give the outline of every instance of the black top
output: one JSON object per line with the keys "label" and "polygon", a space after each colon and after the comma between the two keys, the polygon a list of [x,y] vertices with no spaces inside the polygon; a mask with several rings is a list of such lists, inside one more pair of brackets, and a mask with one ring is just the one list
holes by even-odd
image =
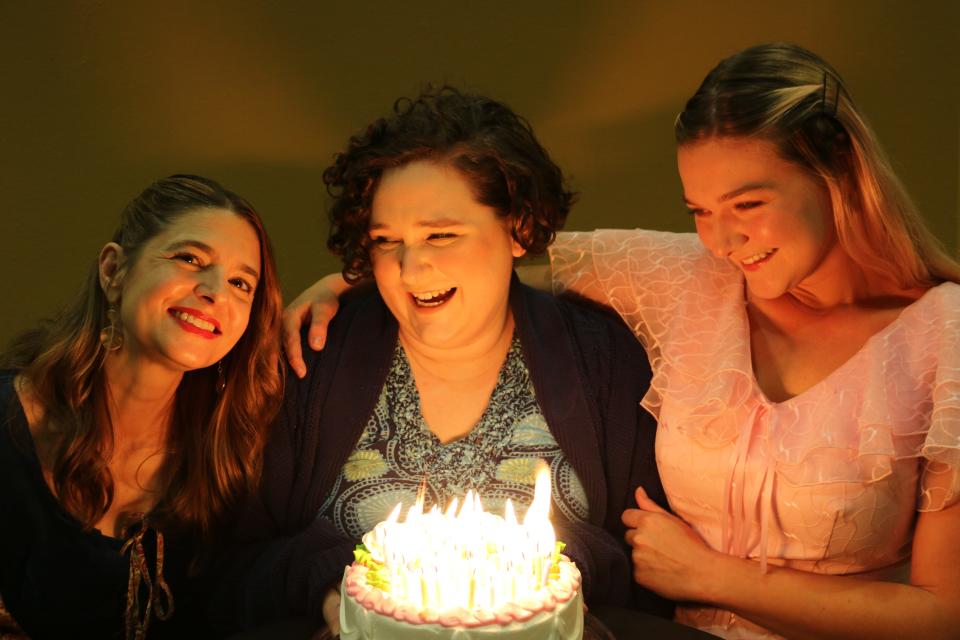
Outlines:
{"label": "black top", "polygon": [[[226,557],[213,612],[221,626],[257,626],[271,619],[305,613],[321,620],[321,601],[327,588],[338,582],[358,540],[344,538],[330,521],[316,516],[372,412],[388,374],[398,335],[398,325],[375,290],[345,301],[329,328],[326,348],[317,354],[303,344],[309,373],[303,380],[288,375],[283,411],[266,450],[261,495],[242,516],[236,532],[237,544]],[[647,358],[640,344],[619,318],[530,289],[514,279],[510,295],[511,310],[536,395],[551,431],[582,482],[590,505],[589,521],[575,522],[552,516],[558,539],[567,542],[567,551],[581,570],[587,603],[628,606],[669,615],[670,605],[634,584],[629,550],[623,538],[622,510],[634,506],[633,489],[642,485],[653,500],[666,505],[654,458],[655,421],[638,405],[649,385],[651,375]]]}
{"label": "black top", "polygon": [[[65,510],[50,490],[44,478],[25,415],[13,386],[14,371],[0,371],[0,528],[0,595],[10,613],[32,639],[75,637],[120,638],[124,633],[124,614],[127,597],[129,554],[121,555],[122,541],[102,534],[97,530],[84,530],[80,522]],[[167,535],[165,539],[164,576],[173,593],[175,612],[168,622],[152,619],[147,637],[186,637],[205,635],[197,625],[196,605],[185,580],[192,547],[183,540]],[[155,567],[155,537],[149,533],[144,538],[145,555],[151,575]],[[145,591],[141,591],[141,610],[145,607]]]}

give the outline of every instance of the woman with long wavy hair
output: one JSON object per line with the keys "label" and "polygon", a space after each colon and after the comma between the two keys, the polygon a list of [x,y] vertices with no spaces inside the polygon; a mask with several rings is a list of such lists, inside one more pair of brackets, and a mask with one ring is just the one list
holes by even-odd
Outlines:
{"label": "woman with long wavy hair", "polygon": [[8,610],[0,617],[32,637],[64,637],[78,632],[95,637],[144,637],[148,629],[172,635],[194,633],[202,612],[191,612],[192,577],[203,564],[204,554],[231,508],[252,489],[258,479],[266,428],[278,408],[283,383],[277,366],[280,291],[271,248],[260,217],[248,202],[209,179],[177,174],[153,183],[126,207],[115,235],[102,249],[78,298],[53,320],[19,338],[5,355],[0,378],[0,503],[5,520],[0,535],[0,595]]}

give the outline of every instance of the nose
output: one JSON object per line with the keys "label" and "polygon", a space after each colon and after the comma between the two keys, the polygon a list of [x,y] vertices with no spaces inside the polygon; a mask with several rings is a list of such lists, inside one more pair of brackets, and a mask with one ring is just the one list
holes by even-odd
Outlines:
{"label": "nose", "polygon": [[198,281],[195,287],[195,292],[198,297],[212,304],[216,303],[222,296],[226,286],[225,281],[219,269],[214,268],[210,268],[199,273]]}
{"label": "nose", "polygon": [[728,215],[724,212],[718,212],[711,216],[713,219],[710,223],[710,243],[705,242],[715,256],[722,259],[726,259],[734,252],[745,244],[749,238],[736,216]]}
{"label": "nose", "polygon": [[424,247],[408,246],[400,248],[398,257],[400,270],[401,281],[408,286],[416,286],[430,270],[431,266],[428,255],[428,249]]}

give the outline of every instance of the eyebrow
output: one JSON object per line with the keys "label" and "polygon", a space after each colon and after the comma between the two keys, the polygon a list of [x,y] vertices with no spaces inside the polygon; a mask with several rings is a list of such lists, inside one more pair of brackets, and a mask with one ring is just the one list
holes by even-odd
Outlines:
{"label": "eyebrow", "polygon": [[[199,240],[182,240],[171,244],[167,247],[167,251],[175,251],[186,248],[195,248],[211,255],[218,255],[215,249],[209,245]],[[240,270],[246,272],[258,281],[260,276],[258,271],[249,265],[241,263]]]}
{"label": "eyebrow", "polygon": [[[465,224],[463,221],[451,218],[439,218],[420,221],[416,223],[416,227],[433,228],[440,228],[456,226],[462,226]],[[369,231],[381,230],[389,228],[389,226],[382,223],[374,223],[369,226]]]}
{"label": "eyebrow", "polygon": [[[757,182],[755,183],[749,183],[722,195],[719,199],[720,202],[724,202],[750,191],[769,189],[774,187],[774,183],[764,182]],[[684,196],[684,202],[689,205],[693,203]]]}

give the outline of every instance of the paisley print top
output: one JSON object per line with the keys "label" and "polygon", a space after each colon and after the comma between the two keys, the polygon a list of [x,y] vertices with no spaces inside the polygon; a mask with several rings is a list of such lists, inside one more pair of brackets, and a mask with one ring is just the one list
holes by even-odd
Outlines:
{"label": "paisley print top", "polygon": [[480,491],[485,510],[500,514],[507,499],[511,499],[520,517],[533,499],[535,471],[543,463],[550,469],[554,509],[569,520],[585,521],[589,515],[587,500],[582,484],[551,433],[537,401],[518,338],[515,334],[487,407],[476,426],[463,438],[444,444],[430,431],[422,416],[419,394],[403,348],[397,343],[389,373],[372,416],[317,515],[331,520],[343,535],[357,539],[387,517],[398,502],[408,507],[414,503],[420,486],[425,485],[426,509],[437,503],[443,509],[456,497],[461,499],[468,490]]}

